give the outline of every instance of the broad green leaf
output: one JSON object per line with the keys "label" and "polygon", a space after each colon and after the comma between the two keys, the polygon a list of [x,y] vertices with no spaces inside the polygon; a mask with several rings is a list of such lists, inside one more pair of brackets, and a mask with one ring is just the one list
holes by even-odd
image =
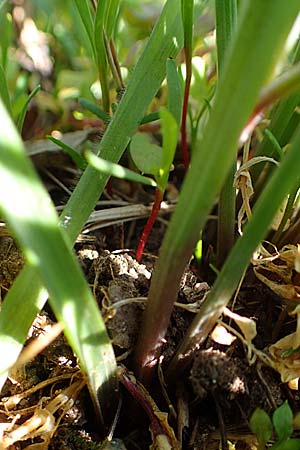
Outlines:
{"label": "broad green leaf", "polygon": [[289,405],[286,401],[279,407],[274,411],[272,421],[273,419],[273,424],[277,435],[280,442],[287,440],[291,435],[293,431],[293,414],[291,409]]}
{"label": "broad green leaf", "polygon": [[176,121],[172,114],[165,108],[160,108],[161,126],[163,140],[162,147],[162,157],[161,164],[159,169],[158,176],[156,177],[158,186],[161,191],[164,192],[167,184],[171,165],[173,161],[178,139],[178,126]]}
{"label": "broad green leaf", "polygon": [[300,446],[300,439],[288,439],[287,441],[273,445],[271,448],[273,450],[299,450]]}
{"label": "broad green leaf", "polygon": [[295,416],[293,420],[293,427],[295,430],[299,430],[300,428],[300,412],[298,412]]}
{"label": "broad green leaf", "polygon": [[130,154],[134,163],[137,167],[142,173],[151,174],[157,177],[161,166],[162,160],[162,151],[161,147],[151,142],[149,137],[147,134],[138,132],[133,137],[130,144]]}
{"label": "broad green leaf", "polygon": [[157,186],[156,182],[150,178],[141,175],[133,171],[123,167],[122,166],[103,159],[89,151],[85,153],[88,163],[101,172],[121,179],[125,179],[131,181],[155,187]]}
{"label": "broad green leaf", "polygon": [[257,437],[259,444],[259,450],[265,449],[265,446],[272,436],[273,427],[272,422],[268,414],[264,410],[257,408],[252,415],[250,419],[250,426],[251,430]]}

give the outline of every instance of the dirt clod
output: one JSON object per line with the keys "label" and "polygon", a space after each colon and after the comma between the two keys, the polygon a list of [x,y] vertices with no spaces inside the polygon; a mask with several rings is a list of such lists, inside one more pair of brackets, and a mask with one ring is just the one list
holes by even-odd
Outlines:
{"label": "dirt clod", "polygon": [[191,371],[190,379],[195,393],[201,398],[204,398],[209,392],[214,391],[225,392],[229,394],[229,398],[234,398],[236,395],[245,393],[246,389],[245,385],[245,381],[238,367],[235,363],[233,359],[228,357],[225,353],[218,350],[209,349],[209,350],[200,351],[195,357]]}

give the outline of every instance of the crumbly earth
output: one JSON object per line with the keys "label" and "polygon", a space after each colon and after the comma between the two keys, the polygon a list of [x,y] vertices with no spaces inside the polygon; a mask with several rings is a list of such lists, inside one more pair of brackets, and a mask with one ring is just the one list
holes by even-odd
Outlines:
{"label": "crumbly earth", "polygon": [[[205,280],[211,278],[211,274],[206,277],[205,267],[200,268],[192,262],[183,277],[177,305],[174,309],[163,349],[162,371],[149,392],[160,411],[169,412],[169,423],[180,443],[180,448],[190,450],[219,449],[221,435],[232,442],[237,450],[256,450],[256,440],[249,430],[249,419],[255,408],[259,407],[270,413],[287,399],[294,411],[298,411],[300,404],[299,394],[281,382],[277,373],[257,360],[248,361],[246,345],[236,338],[230,342],[220,341],[211,335],[195,353],[192,364],[178,380],[174,386],[164,386],[163,372],[191,322],[209,288]],[[149,421],[141,409],[125,390],[121,389],[122,403],[113,434],[113,439],[105,443],[97,425],[86,387],[80,384],[81,377],[77,361],[62,334],[35,358],[17,371],[13,372],[2,390],[0,400],[0,419],[2,424],[14,423],[14,427],[19,426],[31,417],[34,412],[44,411],[46,405],[72,385],[75,391],[69,395],[72,401],[68,410],[61,408],[52,415],[58,426],[47,443],[42,435],[15,442],[10,449],[47,450],[92,450],[104,449],[133,450],[150,448],[152,440],[149,430]],[[124,236],[131,233],[132,237],[128,247],[133,249],[143,224],[134,233],[131,225],[116,225],[96,232],[75,245],[78,258],[104,317],[119,363],[131,370],[131,356],[140,328],[142,315],[145,308],[152,273],[164,228],[164,224],[158,223],[150,240],[151,253],[146,253],[141,264],[137,262],[133,251],[124,249]],[[282,308],[281,300],[255,278],[250,269],[234,306],[234,311],[255,321],[257,329],[257,335],[253,342],[256,348],[262,351],[265,347],[294,329],[294,324],[288,316],[278,327],[278,321]],[[11,237],[0,237],[0,282],[3,298],[24,263],[22,256]],[[44,333],[56,320],[48,306],[37,318],[30,331],[27,345]],[[22,394],[22,400],[12,407],[7,407],[15,394]],[[229,325],[239,333],[239,328],[227,318],[223,318],[223,325]]]}

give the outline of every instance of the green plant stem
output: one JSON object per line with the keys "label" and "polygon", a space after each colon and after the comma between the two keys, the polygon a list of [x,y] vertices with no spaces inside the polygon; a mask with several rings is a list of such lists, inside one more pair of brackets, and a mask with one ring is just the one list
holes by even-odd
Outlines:
{"label": "green plant stem", "polygon": [[[234,177],[236,170],[236,164],[235,162],[229,172],[220,194],[218,208],[218,226],[217,249],[217,267],[220,268],[228,255],[234,243],[235,223],[235,207],[236,197],[234,185]],[[223,65],[225,58],[228,46],[232,38],[233,33],[236,27],[237,19],[237,0],[215,0],[216,22],[216,38],[217,46],[218,68],[218,77],[220,77],[223,69]]]}
{"label": "green plant stem", "polygon": [[195,150],[189,171],[185,180],[178,204],[173,215],[161,248],[160,257],[156,265],[152,279],[147,305],[136,349],[135,364],[138,375],[145,383],[150,382],[158,359],[173,307],[176,300],[181,278],[192,254],[208,214],[225,180],[227,174],[234,161],[240,134],[255,105],[259,92],[275,66],[278,55],[282,49],[286,38],[298,12],[299,5],[297,0],[290,2],[288,8],[283,9],[281,0],[245,0],[243,4],[239,26],[225,64],[212,111],[202,139]]}
{"label": "green plant stem", "polygon": [[189,361],[194,349],[202,343],[222,313],[223,309],[228,303],[235,290],[244,271],[248,265],[251,257],[257,247],[266,234],[274,216],[276,213],[285,196],[298,185],[300,165],[299,151],[300,141],[300,126],[290,148],[290,150],[275,173],[272,178],[265,188],[254,208],[252,218],[246,226],[242,237],[238,240],[224,265],[222,270],[215,283],[212,290],[206,298],[170,365],[167,374],[169,380],[173,379],[179,375]]}

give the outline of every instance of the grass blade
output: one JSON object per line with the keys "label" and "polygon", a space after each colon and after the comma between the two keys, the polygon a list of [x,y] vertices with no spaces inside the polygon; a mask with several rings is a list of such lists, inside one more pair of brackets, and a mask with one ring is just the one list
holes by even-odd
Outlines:
{"label": "grass blade", "polygon": [[191,166],[184,183],[180,198],[170,223],[160,251],[160,257],[156,265],[151,284],[147,305],[136,352],[136,366],[142,379],[150,381],[159,353],[179,287],[180,281],[185,268],[189,261],[207,216],[233,162],[240,134],[255,105],[260,89],[272,72],[289,31],[298,12],[299,4],[297,0],[293,0],[283,12],[281,0],[249,0],[244,2],[239,26],[228,56],[224,65],[223,72],[209,120],[202,139],[195,151]]}
{"label": "grass blade", "polygon": [[188,150],[187,133],[187,126],[188,104],[190,87],[192,75],[192,51],[193,29],[193,22],[194,0],[182,0],[181,3],[182,13],[182,17],[184,33],[184,45],[186,68],[186,73],[185,86],[183,98],[182,116],[181,123],[181,143],[184,166],[187,171],[189,167],[190,158]]}
{"label": "grass blade", "polygon": [[6,77],[2,66],[0,64],[0,96],[6,108],[9,112],[12,117],[11,103],[7,84]]}
{"label": "grass blade", "polygon": [[111,343],[97,305],[93,297],[63,229],[59,225],[55,209],[47,193],[26,156],[22,143],[1,101],[0,112],[3,127],[0,137],[0,203],[4,217],[18,239],[28,263],[38,270],[45,286],[49,292],[51,305],[57,317],[64,325],[65,333],[74,351],[80,359],[81,366],[87,377],[93,400],[103,422],[98,394],[105,403],[109,400],[116,387],[116,362]]}
{"label": "grass blade", "polygon": [[106,32],[108,39],[111,39],[113,33],[117,18],[119,9],[120,0],[110,0],[107,10],[106,17]]}
{"label": "grass blade", "polygon": [[24,122],[27,109],[31,101],[38,92],[40,91],[41,87],[40,85],[39,85],[35,87],[35,88],[28,96],[23,106],[17,122],[17,127],[20,133],[22,132]]}
{"label": "grass blade", "polygon": [[107,10],[109,3],[107,0],[102,0],[104,1],[99,2],[97,7],[95,21],[94,36],[94,40],[96,52],[96,59],[98,70],[99,78],[101,86],[102,96],[102,103],[104,111],[108,114],[110,109],[109,89],[108,70],[108,66],[105,43],[104,36],[105,31],[106,33],[105,22]]}
{"label": "grass blade", "polygon": [[105,123],[109,123],[111,119],[109,115],[106,113],[98,106],[94,103],[89,100],[84,98],[80,98],[79,101],[80,105],[95,115],[100,119],[104,121]]}
{"label": "grass blade", "polygon": [[89,0],[75,0],[75,3],[80,16],[87,34],[88,36],[91,47],[93,51],[95,55],[94,36],[94,23],[91,11]]}
{"label": "grass blade", "polygon": [[49,140],[55,144],[67,153],[79,169],[83,170],[86,168],[87,164],[85,160],[78,152],[68,145],[62,141],[51,136],[47,136]]}
{"label": "grass blade", "polygon": [[[236,197],[234,185],[234,176],[236,169],[236,163],[234,163],[227,177],[219,197],[218,214],[218,230],[217,253],[217,265],[220,269],[234,243],[235,221],[235,205]],[[215,0],[216,22],[216,38],[217,46],[218,68],[218,77],[222,76],[221,75],[228,47],[236,27],[237,19],[237,0]]]}
{"label": "grass blade", "polygon": [[113,176],[117,178],[124,179],[143,184],[154,187],[158,184],[152,179],[139,174],[133,171],[122,166],[103,159],[97,156],[90,151],[89,151],[84,154],[89,164],[100,172],[110,176]]}
{"label": "grass blade", "polygon": [[299,126],[297,132],[291,144],[291,147],[284,158],[281,164],[276,170],[254,207],[253,214],[251,219],[244,229],[243,236],[239,238],[227,260],[212,290],[207,297],[202,305],[200,310],[193,322],[168,371],[168,376],[178,376],[179,371],[187,362],[183,357],[194,347],[201,344],[213,326],[232,296],[241,278],[249,263],[251,256],[261,241],[265,236],[276,213],[286,195],[295,188],[299,183],[300,160],[299,156],[300,136],[300,128]]}
{"label": "grass blade", "polygon": [[[180,0],[168,0],[147,45],[132,74],[130,82],[114,116],[99,146],[98,151],[104,159],[108,159],[114,162],[118,162],[131,137],[136,130],[146,111],[148,106],[161,84],[165,76],[166,60],[170,57],[176,57],[182,44],[182,32],[180,10]],[[0,314],[0,354],[5,354],[7,341],[10,343],[10,364],[16,360],[26,339],[27,332],[36,315],[37,310],[41,309],[47,298],[47,294],[43,291],[39,275],[36,269],[26,265],[8,292]],[[108,176],[98,173],[93,167],[88,167],[68,203],[61,217],[61,221],[65,226],[70,239],[74,241],[93,209],[105,186]],[[8,366],[1,358],[0,363],[0,374],[4,374],[1,380],[3,384]],[[14,327],[10,324],[11,312],[17,310],[19,315],[15,316]],[[20,318],[22,318],[22,324],[19,329]],[[158,53],[160,57],[157,64]]]}
{"label": "grass blade", "polygon": [[173,59],[168,59],[167,63],[166,72],[167,76],[168,96],[168,108],[169,112],[173,115],[176,120],[178,127],[180,127],[182,106],[182,90],[181,83],[178,72],[176,63]]}
{"label": "grass blade", "polygon": [[[279,104],[274,107],[270,115],[270,124],[269,129],[279,143],[281,147],[284,147],[297,127],[298,121],[293,121],[293,117],[295,113],[295,109],[300,101],[300,93],[295,93],[290,95],[287,99],[282,100]],[[266,135],[256,150],[255,156],[261,156],[261,155],[273,157],[274,153],[274,145]],[[261,172],[262,168],[258,166],[254,166],[251,172],[253,181],[255,184],[258,179]],[[300,42],[298,42],[293,59],[294,64],[300,60]],[[292,128],[291,135],[288,128]],[[256,191],[258,190],[256,185]]]}

